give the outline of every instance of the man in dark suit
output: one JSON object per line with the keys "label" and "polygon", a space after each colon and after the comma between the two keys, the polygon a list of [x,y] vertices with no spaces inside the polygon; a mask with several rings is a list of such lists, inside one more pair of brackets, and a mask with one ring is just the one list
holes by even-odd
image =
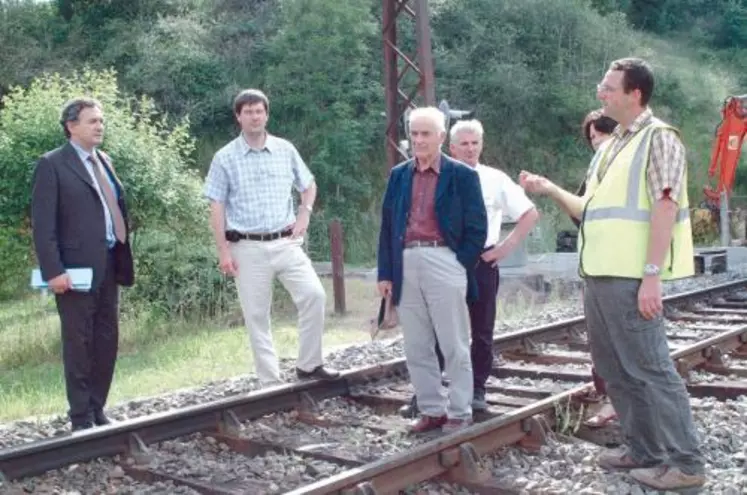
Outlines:
{"label": "man in dark suit", "polygon": [[[445,118],[437,108],[427,107],[414,110],[409,117],[409,131],[414,158],[392,168],[384,198],[378,254],[378,287],[382,297],[390,297],[397,310],[402,327],[407,365],[422,416],[412,427],[412,432],[422,432],[441,427],[444,432],[451,432],[466,427],[472,420],[473,381],[470,354],[470,325],[467,302],[477,299],[477,286],[474,270],[486,240],[487,232],[487,216],[477,173],[466,165],[443,154],[440,149],[445,139]],[[445,359],[445,369],[450,381],[447,400],[435,351],[437,339]]]}
{"label": "man in dark suit", "polygon": [[[76,98],[66,103],[61,114],[61,121],[68,143],[43,155],[38,162],[33,177],[32,204],[33,241],[42,276],[55,296],[61,323],[61,335],[69,414],[73,431],[111,423],[103,412],[113,376],[118,346],[118,319],[119,285],[132,286],[134,279],[132,255],[128,239],[127,214],[123,188],[114,171],[107,155],[97,149],[104,136],[104,119],[100,103],[90,98]],[[74,290],[70,276],[66,271],[70,268],[91,268],[93,273],[90,291]]]}

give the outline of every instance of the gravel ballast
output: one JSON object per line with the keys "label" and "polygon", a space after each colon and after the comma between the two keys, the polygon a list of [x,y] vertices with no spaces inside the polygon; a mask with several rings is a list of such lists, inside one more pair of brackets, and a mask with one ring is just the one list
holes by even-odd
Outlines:
{"label": "gravel ballast", "polygon": [[[494,456],[496,474],[505,475],[501,468],[506,462],[514,469],[517,486],[532,493],[647,493],[622,475],[605,473],[596,467],[593,459],[599,447],[583,443],[568,444],[556,441],[545,447],[540,457],[523,454],[516,449],[508,449],[499,456]],[[745,493],[745,451],[740,448],[745,439],[744,426],[747,415],[747,403],[744,399],[723,404],[707,399],[693,399],[698,426],[705,441],[705,452],[709,459],[709,493]],[[72,466],[20,484],[14,483],[11,489],[32,493],[132,493],[159,494],[163,493],[192,494],[194,490],[165,483],[145,485],[132,480],[113,462],[101,460],[90,463]],[[246,375],[156,397],[133,400],[107,409],[107,413],[115,420],[124,420],[237,395],[259,389],[259,383],[253,375]],[[387,360],[404,357],[401,339],[396,338],[353,346],[330,353],[325,362],[338,370],[376,364]],[[60,415],[52,418],[21,421],[0,425],[0,449],[40,439],[67,434],[70,428],[65,417]],[[583,315],[579,297],[543,305],[542,310],[529,317],[496,324],[496,334]],[[745,276],[745,270],[667,283],[664,287],[665,294],[684,292],[727,282]],[[507,379],[505,385],[539,385],[544,389],[558,384],[520,379]],[[281,363],[284,380],[294,381],[294,360]],[[390,439],[391,445],[381,445],[381,455],[385,454],[388,448],[406,448],[410,445],[394,436]],[[696,381],[712,381],[712,376],[696,375]],[[693,329],[694,324],[682,324],[682,329]],[[345,412],[344,404],[339,404],[340,412]],[[0,482],[0,493],[6,488]],[[363,442],[368,434],[361,433]],[[310,475],[299,471],[299,476]],[[370,454],[378,453],[374,448]]]}
{"label": "gravel ballast", "polygon": [[[495,477],[523,494],[634,494],[652,494],[660,492],[646,489],[623,473],[606,471],[596,465],[596,459],[602,448],[594,444],[574,439],[551,438],[538,454],[529,454],[517,448],[506,448],[485,460]],[[747,488],[747,472],[744,467],[747,454],[747,431],[743,428],[747,418],[747,398],[743,397],[736,401],[720,402],[713,399],[691,399],[696,424],[702,443],[702,451],[706,458],[706,468],[707,482],[702,493],[729,495],[743,494]]]}

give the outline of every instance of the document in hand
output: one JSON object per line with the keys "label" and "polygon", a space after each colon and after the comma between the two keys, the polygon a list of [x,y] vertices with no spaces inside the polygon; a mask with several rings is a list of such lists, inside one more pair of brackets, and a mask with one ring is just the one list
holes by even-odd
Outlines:
{"label": "document in hand", "polygon": [[[70,268],[66,270],[71,279],[72,285],[72,289],[78,291],[90,291],[92,280],[92,268]],[[48,288],[47,282],[42,279],[40,269],[36,269],[32,270],[31,279],[31,287],[35,289],[44,289]]]}

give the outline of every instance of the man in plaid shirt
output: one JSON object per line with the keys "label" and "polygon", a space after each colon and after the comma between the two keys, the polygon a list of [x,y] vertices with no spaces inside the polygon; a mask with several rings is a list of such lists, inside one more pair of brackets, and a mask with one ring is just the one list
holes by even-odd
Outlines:
{"label": "man in plaid shirt", "polygon": [[[219,268],[224,274],[236,277],[239,299],[253,350],[257,375],[264,387],[281,383],[278,359],[272,340],[270,316],[273,282],[276,276],[290,294],[298,311],[299,349],[296,371],[298,378],[336,379],[340,372],[322,366],[322,334],[324,326],[326,294],[318,277],[302,247],[317,191],[313,176],[296,149],[289,141],[269,134],[266,129],[269,112],[269,100],[263,92],[255,89],[241,91],[234,101],[233,110],[241,129],[240,135],[215,153],[207,176],[204,192],[210,203],[210,219],[219,258]],[[293,188],[300,193],[301,203],[294,212]]]}
{"label": "man in plaid shirt", "polygon": [[629,471],[631,477],[643,485],[660,491],[697,489],[705,483],[704,462],[692,417],[688,392],[670,357],[662,311],[662,281],[693,276],[693,248],[688,206],[685,151],[677,129],[655,117],[648,104],[654,88],[654,77],[647,63],[639,59],[627,58],[613,61],[597,89],[597,96],[603,105],[603,113],[618,122],[610,144],[604,148],[589,176],[586,192],[582,198],[564,190],[543,177],[522,171],[520,181],[527,191],[548,195],[572,216],[581,220],[579,238],[579,270],[585,281],[585,311],[592,358],[599,374],[606,381],[608,394],[619,417],[625,443],[624,449],[606,451],[599,457],[599,464],[608,469]]}

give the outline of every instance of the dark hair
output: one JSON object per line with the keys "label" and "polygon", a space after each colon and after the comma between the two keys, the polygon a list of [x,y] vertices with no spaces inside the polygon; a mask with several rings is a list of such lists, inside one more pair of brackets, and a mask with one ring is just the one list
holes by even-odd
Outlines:
{"label": "dark hair", "polygon": [[583,136],[590,147],[593,148],[590,130],[592,124],[598,132],[606,134],[611,134],[618,124],[615,120],[607,116],[603,115],[601,110],[593,110],[587,114],[583,121],[581,130]]}
{"label": "dark hair", "polygon": [[234,114],[239,115],[245,105],[253,105],[257,103],[263,103],[266,112],[269,112],[269,101],[266,95],[262,91],[255,89],[245,89],[236,96],[233,103]]}
{"label": "dark hair", "polygon": [[79,97],[67,101],[64,105],[61,111],[60,124],[62,125],[65,136],[69,139],[71,136],[66,124],[70,122],[78,121],[81,112],[87,108],[102,108],[101,103],[96,99],[85,97]]}
{"label": "dark hair", "polygon": [[653,93],[654,87],[654,76],[648,64],[641,59],[635,58],[625,58],[613,61],[610,65],[609,70],[623,72],[623,89],[625,93],[629,93],[634,90],[638,89],[641,93],[641,97],[640,104],[643,106],[647,105]]}

